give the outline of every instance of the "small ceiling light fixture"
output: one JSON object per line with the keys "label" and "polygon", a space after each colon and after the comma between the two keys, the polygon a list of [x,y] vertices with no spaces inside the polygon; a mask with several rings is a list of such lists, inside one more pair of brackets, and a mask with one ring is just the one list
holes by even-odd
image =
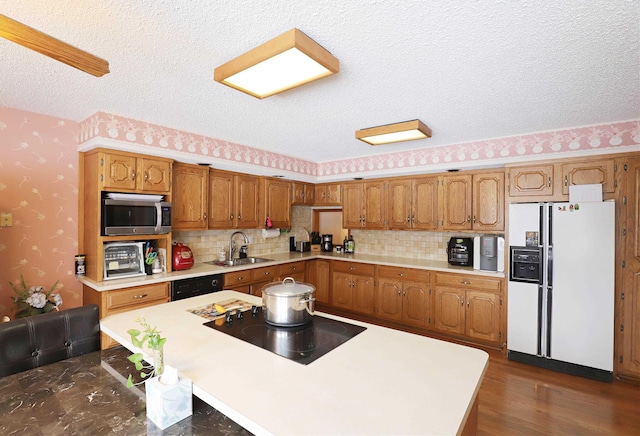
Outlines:
{"label": "small ceiling light fixture", "polygon": [[19,22],[0,14],[0,36],[6,39],[33,50],[92,75],[97,77],[101,77],[105,74],[109,73],[109,64],[107,61],[75,47]]}
{"label": "small ceiling light fixture", "polygon": [[414,120],[357,130],[355,134],[356,138],[374,146],[383,144],[428,138],[432,136],[431,130],[418,119]]}
{"label": "small ceiling light fixture", "polygon": [[339,61],[329,52],[298,29],[294,28],[222,65],[214,69],[214,80],[260,99],[264,98],[339,72]]}

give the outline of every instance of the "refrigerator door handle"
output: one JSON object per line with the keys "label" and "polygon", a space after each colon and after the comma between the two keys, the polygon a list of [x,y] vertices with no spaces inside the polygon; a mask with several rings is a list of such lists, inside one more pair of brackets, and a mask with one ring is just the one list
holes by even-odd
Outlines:
{"label": "refrigerator door handle", "polygon": [[538,299],[537,322],[537,355],[542,357],[542,336],[543,330],[542,326],[543,322],[543,297],[544,289],[541,283],[538,286]]}
{"label": "refrigerator door handle", "polygon": [[546,340],[545,349],[546,347],[545,355],[547,358],[551,358],[551,339],[552,317],[551,319],[552,313],[552,304],[553,290],[551,285],[547,285],[547,302],[546,309],[547,313],[546,320]]}

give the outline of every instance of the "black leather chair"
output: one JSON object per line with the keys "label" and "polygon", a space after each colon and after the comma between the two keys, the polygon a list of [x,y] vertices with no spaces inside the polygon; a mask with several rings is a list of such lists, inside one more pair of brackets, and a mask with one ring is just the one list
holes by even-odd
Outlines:
{"label": "black leather chair", "polygon": [[100,350],[99,308],[95,304],[18,319],[0,324],[0,377],[16,373],[69,358]]}

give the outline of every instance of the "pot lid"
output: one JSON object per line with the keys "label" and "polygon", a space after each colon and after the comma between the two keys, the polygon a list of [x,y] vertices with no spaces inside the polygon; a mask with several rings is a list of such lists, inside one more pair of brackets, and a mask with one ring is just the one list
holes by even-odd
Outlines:
{"label": "pot lid", "polygon": [[262,293],[265,294],[279,296],[296,296],[314,292],[316,287],[308,283],[298,282],[296,283],[292,277],[287,277],[281,282],[275,282],[264,285],[262,289]]}

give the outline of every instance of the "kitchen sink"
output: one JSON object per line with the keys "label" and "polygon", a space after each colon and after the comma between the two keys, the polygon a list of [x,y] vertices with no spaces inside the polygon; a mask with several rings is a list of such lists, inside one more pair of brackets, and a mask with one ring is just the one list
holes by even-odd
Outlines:
{"label": "kitchen sink", "polygon": [[222,261],[217,261],[203,262],[205,263],[220,266],[231,267],[236,266],[247,265],[265,262],[272,261],[272,259],[263,258],[255,257],[249,257],[245,258],[239,258],[230,260]]}

